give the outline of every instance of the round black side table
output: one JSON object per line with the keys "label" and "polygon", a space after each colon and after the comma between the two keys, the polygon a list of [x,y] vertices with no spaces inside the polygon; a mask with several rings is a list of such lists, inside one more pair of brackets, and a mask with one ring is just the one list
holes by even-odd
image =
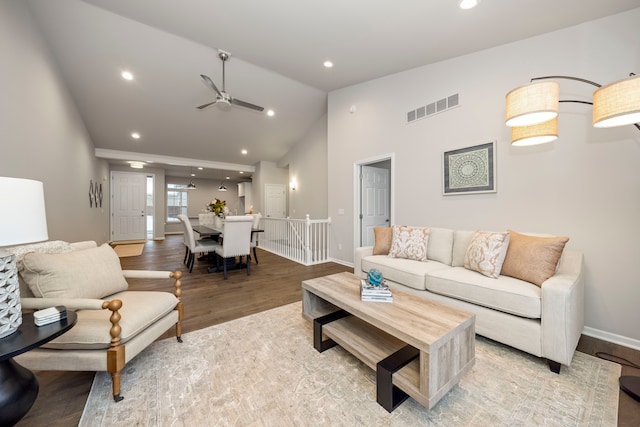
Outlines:
{"label": "round black side table", "polygon": [[0,426],[10,426],[15,424],[29,411],[36,399],[39,388],[38,380],[32,372],[15,362],[12,358],[18,355],[38,347],[61,335],[73,327],[77,320],[76,312],[67,311],[67,319],[42,326],[35,326],[33,314],[23,314],[23,322],[16,332],[6,337],[0,339]]}

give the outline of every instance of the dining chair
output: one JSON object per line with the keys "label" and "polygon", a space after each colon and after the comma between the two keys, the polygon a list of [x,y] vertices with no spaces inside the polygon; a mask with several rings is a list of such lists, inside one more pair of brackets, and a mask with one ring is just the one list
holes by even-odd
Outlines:
{"label": "dining chair", "polygon": [[196,240],[194,232],[189,219],[186,215],[181,214],[177,216],[182,223],[183,223],[184,231],[189,252],[187,266],[191,274],[195,261],[195,254],[206,254],[213,252],[218,243],[212,240],[204,239]]}
{"label": "dining chair", "polygon": [[231,258],[240,257],[240,262],[242,262],[242,257],[246,256],[247,275],[250,275],[250,252],[251,230],[253,222],[252,217],[242,215],[240,216],[227,216],[223,228],[223,235],[222,244],[219,244],[214,247],[214,252],[218,255],[217,260],[218,268],[221,260],[223,264],[224,279],[228,279],[227,270],[227,259]]}
{"label": "dining chair", "polygon": [[[257,251],[256,249],[259,243],[258,240],[258,232],[252,232],[251,235],[250,247],[252,248],[253,254],[256,264],[259,263],[257,255]],[[252,218],[252,228],[257,230],[260,226],[260,220],[262,217],[261,213],[256,214],[247,214],[247,216]]]}

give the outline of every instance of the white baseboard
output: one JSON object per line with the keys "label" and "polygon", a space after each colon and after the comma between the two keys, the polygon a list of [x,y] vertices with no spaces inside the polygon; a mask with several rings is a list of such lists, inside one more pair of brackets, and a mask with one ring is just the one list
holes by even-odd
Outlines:
{"label": "white baseboard", "polygon": [[349,263],[343,260],[341,260],[329,257],[328,260],[328,261],[339,264],[349,267],[353,268],[353,263]]}
{"label": "white baseboard", "polygon": [[637,350],[640,350],[640,340],[635,339],[619,335],[604,331],[589,327],[584,327],[583,332],[584,335],[610,342]]}

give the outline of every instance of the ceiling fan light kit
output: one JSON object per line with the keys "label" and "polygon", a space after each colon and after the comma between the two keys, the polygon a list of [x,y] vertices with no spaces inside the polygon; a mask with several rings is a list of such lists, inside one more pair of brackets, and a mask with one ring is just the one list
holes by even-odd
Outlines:
{"label": "ceiling fan light kit", "polygon": [[215,104],[220,110],[227,111],[231,110],[231,104],[261,112],[265,108],[254,104],[231,97],[226,91],[225,78],[225,64],[229,59],[231,55],[230,53],[219,49],[218,57],[222,60],[222,90],[219,90],[211,78],[203,74],[199,75],[206,85],[213,90],[216,95],[216,100],[196,107],[197,109],[202,110],[210,106]]}

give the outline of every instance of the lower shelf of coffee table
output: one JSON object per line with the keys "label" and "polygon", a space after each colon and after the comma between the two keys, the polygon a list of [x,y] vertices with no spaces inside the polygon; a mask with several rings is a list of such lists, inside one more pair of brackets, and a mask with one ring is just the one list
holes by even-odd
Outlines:
{"label": "lower shelf of coffee table", "polygon": [[[375,371],[377,367],[377,363],[406,346],[404,342],[354,316],[348,316],[327,324],[323,326],[323,334],[334,341],[343,348]],[[420,392],[420,360],[416,359],[404,367],[393,375],[393,384],[401,389],[425,406],[429,407],[429,397]],[[427,353],[422,352],[421,357],[428,357]]]}

